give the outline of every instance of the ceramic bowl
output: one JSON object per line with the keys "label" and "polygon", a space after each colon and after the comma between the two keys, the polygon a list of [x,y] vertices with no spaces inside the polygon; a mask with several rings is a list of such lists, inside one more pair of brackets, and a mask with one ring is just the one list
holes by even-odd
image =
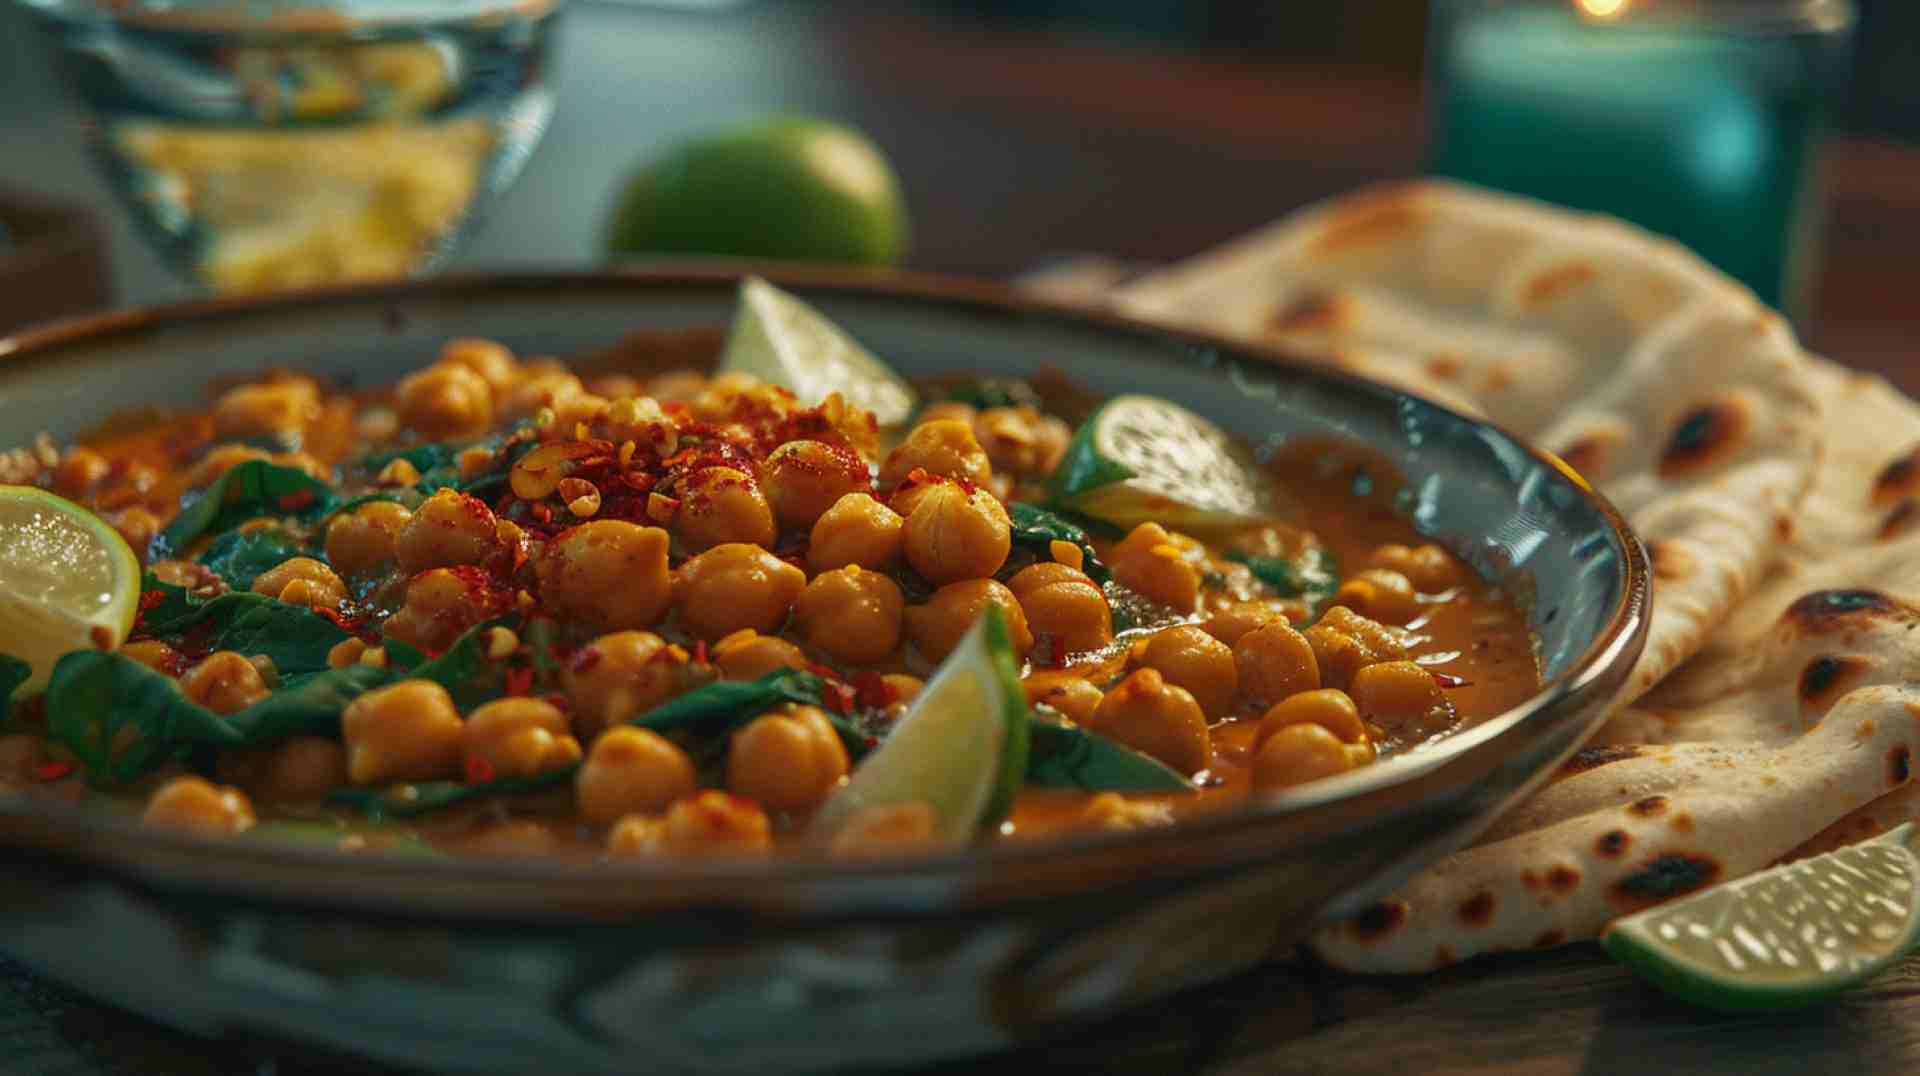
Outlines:
{"label": "ceramic bowl", "polygon": [[[422,861],[140,831],[119,812],[0,799],[0,948],[81,989],[187,1029],[250,1028],[434,1068],[586,1074],[654,1070],[794,1072],[919,1062],[1007,1047],[1070,1021],[1170,993],[1273,958],[1322,917],[1352,912],[1474,834],[1573,750],[1601,719],[1642,647],[1650,582],[1643,552],[1616,511],[1556,463],[1498,429],[1381,386],[1216,339],[1028,301],[982,284],[773,271],[766,274],[810,301],[910,376],[960,369],[1018,376],[1052,364],[1094,389],[1158,393],[1262,444],[1331,432],[1367,443],[1404,476],[1403,508],[1419,529],[1525,600],[1546,683],[1527,703],[1432,746],[1223,815],[1160,831],[860,865]],[[56,324],[0,343],[0,445],[76,434],[118,408],[202,402],[209,381],[280,363],[365,383],[392,380],[457,334],[497,338],[523,354],[577,354],[635,330],[723,324],[734,306],[734,272],[701,270],[474,277],[128,312]]]}

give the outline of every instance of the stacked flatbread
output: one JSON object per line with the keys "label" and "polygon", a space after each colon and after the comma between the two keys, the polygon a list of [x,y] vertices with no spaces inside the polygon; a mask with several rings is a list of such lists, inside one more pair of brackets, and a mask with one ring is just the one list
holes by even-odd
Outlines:
{"label": "stacked flatbread", "polygon": [[1781,319],[1682,248],[1623,224],[1448,184],[1414,183],[1364,192],[1301,212],[1249,238],[1121,289],[1110,301],[1139,315],[1277,344],[1483,415],[1561,455],[1625,511],[1648,547],[1656,581],[1648,646],[1614,715],[1587,749],[1471,847],[1441,861],[1377,908],[1317,934],[1312,947],[1332,964],[1358,971],[1412,973],[1483,953],[1594,938],[1612,917],[1920,816],[1910,770],[1920,736],[1920,408],[1881,382],[1804,355]]}

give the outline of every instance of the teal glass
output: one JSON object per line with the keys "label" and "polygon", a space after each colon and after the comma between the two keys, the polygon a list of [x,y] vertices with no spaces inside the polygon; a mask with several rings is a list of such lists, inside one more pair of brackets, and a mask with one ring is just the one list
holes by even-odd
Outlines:
{"label": "teal glass", "polygon": [[1677,239],[1798,321],[1808,312],[1812,269],[1817,268],[1823,205],[1818,152],[1844,85],[1854,14],[1850,0],[1435,0],[1428,71],[1429,171],[1583,210],[1612,214]]}

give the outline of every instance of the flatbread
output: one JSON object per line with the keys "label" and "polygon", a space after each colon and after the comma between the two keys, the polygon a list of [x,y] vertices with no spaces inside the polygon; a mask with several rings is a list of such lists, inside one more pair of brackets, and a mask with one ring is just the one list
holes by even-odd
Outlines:
{"label": "flatbread", "polygon": [[1423,181],[1372,189],[1305,210],[1235,243],[1120,289],[1111,302],[1136,315],[1278,344],[1485,417],[1561,455],[1621,508],[1648,546],[1658,575],[1647,648],[1631,679],[1628,696],[1639,695],[1690,656],[1761,576],[1808,486],[1818,451],[1818,405],[1810,390],[1806,362],[1783,320],[1680,246],[1624,224],[1452,184]]}

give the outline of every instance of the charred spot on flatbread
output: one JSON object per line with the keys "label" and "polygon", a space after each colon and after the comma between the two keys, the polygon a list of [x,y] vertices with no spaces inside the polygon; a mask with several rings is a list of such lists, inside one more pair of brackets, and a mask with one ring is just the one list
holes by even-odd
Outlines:
{"label": "charred spot on flatbread", "polygon": [[1353,318],[1353,303],[1348,297],[1334,292],[1309,291],[1278,307],[1268,320],[1267,328],[1274,333],[1335,332],[1342,328]]}
{"label": "charred spot on flatbread", "polygon": [[1577,868],[1562,864],[1551,867],[1547,872],[1546,881],[1549,888],[1558,893],[1566,893],[1577,887],[1580,883],[1583,876]]}
{"label": "charred spot on flatbread", "polygon": [[1387,242],[1418,228],[1423,214],[1415,186],[1409,185],[1384,189],[1354,198],[1325,227],[1312,243],[1312,252],[1321,255],[1338,255],[1349,249]]}
{"label": "charred spot on flatbread", "polygon": [[1890,787],[1903,785],[1911,778],[1911,752],[1905,744],[1897,744],[1890,749],[1888,760],[1888,779]]}
{"label": "charred spot on flatbread", "polygon": [[1665,796],[1655,795],[1645,797],[1630,804],[1626,809],[1629,813],[1639,817],[1654,817],[1666,811],[1668,807],[1668,801]]}
{"label": "charred spot on flatbread", "polygon": [[1671,583],[1684,579],[1692,573],[1695,563],[1691,554],[1675,542],[1657,540],[1646,544],[1649,560],[1656,580]]}
{"label": "charred spot on flatbread", "polygon": [[1408,919],[1409,907],[1404,900],[1388,900],[1376,903],[1363,910],[1350,921],[1350,931],[1356,941],[1362,944],[1374,944],[1383,940],[1403,927]]}
{"label": "charred spot on flatbread", "polygon": [[1624,438],[1618,430],[1603,429],[1584,433],[1555,453],[1560,459],[1577,472],[1590,480],[1597,479],[1605,471],[1612,452]]}
{"label": "charred spot on flatbread", "polygon": [[1916,523],[1920,523],[1920,502],[1910,498],[1902,500],[1892,508],[1884,519],[1878,531],[1879,540],[1886,541],[1899,537],[1911,531]]}
{"label": "charred spot on flatbread", "polygon": [[1649,859],[1614,885],[1610,895],[1616,907],[1638,910],[1711,885],[1722,873],[1721,864],[1704,854],[1671,852],[1657,855]]}
{"label": "charred spot on flatbread", "polygon": [[1582,286],[1597,276],[1597,269],[1589,262],[1575,261],[1548,269],[1529,279],[1521,291],[1521,300],[1524,306],[1536,307],[1552,301],[1564,293]]}
{"label": "charred spot on flatbread", "polygon": [[1865,589],[1837,589],[1811,592],[1796,600],[1782,615],[1782,620],[1808,633],[1827,633],[1836,629],[1840,620],[1858,616],[1893,617],[1907,612],[1902,603],[1878,591]]}
{"label": "charred spot on flatbread", "polygon": [[1631,837],[1624,829],[1614,829],[1603,834],[1596,840],[1595,853],[1604,858],[1618,858],[1624,855],[1630,847]]}
{"label": "charred spot on flatbread", "polygon": [[1586,772],[1608,764],[1638,757],[1642,753],[1640,747],[1633,745],[1611,745],[1582,748],[1560,766],[1557,776],[1563,778]]}
{"label": "charred spot on flatbread", "polygon": [[1887,464],[1876,477],[1871,490],[1869,503],[1875,507],[1882,507],[1920,493],[1920,446],[1909,450]]}
{"label": "charred spot on flatbread", "polygon": [[1464,360],[1457,354],[1443,352],[1435,354],[1428,359],[1425,367],[1427,374],[1437,380],[1448,381],[1457,378],[1464,368]]}
{"label": "charred spot on flatbread", "polygon": [[1872,668],[1872,660],[1863,657],[1845,656],[1819,656],[1808,662],[1801,672],[1798,688],[1798,697],[1803,707],[1815,711],[1823,711],[1848,691],[1859,678]]}
{"label": "charred spot on flatbread", "polygon": [[1730,396],[1700,405],[1685,413],[1673,428],[1662,451],[1657,470],[1660,477],[1666,479],[1681,478],[1707,469],[1733,455],[1738,449],[1750,425],[1749,407],[1742,398]]}
{"label": "charred spot on flatbread", "polygon": [[1490,892],[1482,890],[1461,903],[1458,909],[1458,918],[1462,924],[1470,927],[1483,928],[1489,924],[1497,907],[1497,898]]}

